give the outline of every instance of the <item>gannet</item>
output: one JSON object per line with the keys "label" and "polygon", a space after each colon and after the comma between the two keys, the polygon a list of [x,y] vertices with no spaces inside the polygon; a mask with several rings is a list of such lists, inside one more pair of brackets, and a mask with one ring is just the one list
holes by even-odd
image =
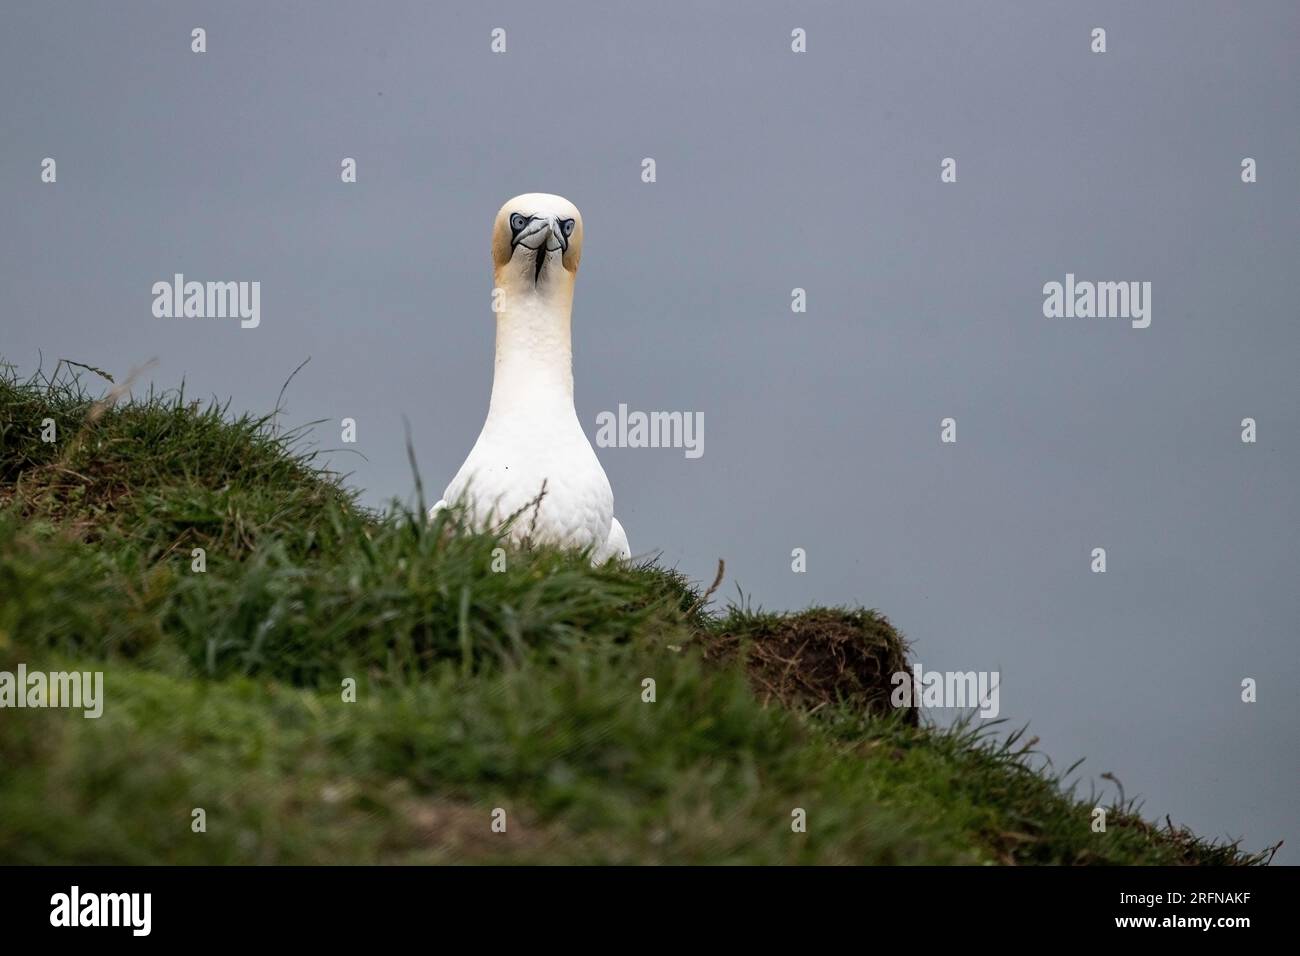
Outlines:
{"label": "gannet", "polygon": [[[583,221],[575,205],[558,195],[530,192],[507,201],[496,215],[492,236],[495,285],[496,332],[494,372],[488,416],[470,454],[429,514],[431,518],[451,502],[463,501],[473,527],[493,530],[513,514],[520,513],[510,531],[512,539],[576,548],[593,548],[592,563],[631,557],[627,536],[613,513],[613,495],[609,481],[579,422],[573,400],[571,313],[576,275],[583,245]],[[529,507],[541,495],[540,506]]]}

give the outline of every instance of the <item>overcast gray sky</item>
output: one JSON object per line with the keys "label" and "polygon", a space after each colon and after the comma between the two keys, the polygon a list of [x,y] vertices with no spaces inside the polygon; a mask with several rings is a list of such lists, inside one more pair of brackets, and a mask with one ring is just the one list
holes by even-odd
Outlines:
{"label": "overcast gray sky", "polygon": [[[357,419],[359,456],[333,455],[372,504],[412,494],[401,417],[409,417],[426,486],[438,494],[471,448],[487,409],[492,359],[490,224],[502,201],[525,190],[561,193],[581,208],[587,231],[574,314],[576,403],[590,438],[602,409],[702,412],[705,454],[694,461],[675,449],[598,449],[633,547],[706,580],[725,556],[729,581],[768,609],[859,603],[880,608],[911,638],[926,668],[1002,672],[1001,714],[1030,727],[1057,762],[1115,774],[1151,813],[1257,848],[1286,837],[1279,860],[1295,863],[1300,599],[1296,260],[1300,242],[1300,8],[1294,3],[710,3],[688,14],[651,3],[10,3],[0,17],[0,354],[24,370],[65,357],[123,373],[157,356],[147,380],[265,412],[294,366],[312,357],[288,391],[286,421]],[[191,279],[260,281],[262,324],[153,318],[151,285],[179,271]],[[1152,323],[1043,317],[1043,284],[1066,277],[1152,282]],[[336,423],[316,430],[321,447],[340,447]],[[339,181],[343,156],[358,160],[358,183]],[[956,418],[958,442],[941,445],[939,421]],[[1258,443],[1241,443],[1242,418],[1258,420]],[[1090,52],[1092,27],[1107,29],[1107,53]],[[1107,573],[1090,572],[1092,548],[1107,548]],[[207,53],[191,53],[191,28],[207,29]],[[42,158],[57,160],[57,184],[40,182]],[[1257,160],[1258,183],[1241,182],[1242,157]],[[792,288],[807,289],[807,313],[790,311]],[[957,159],[957,182],[939,182],[944,157]],[[507,53],[490,52],[492,28],[506,29]],[[1245,677],[1258,680],[1258,703],[1240,701]],[[657,183],[641,182],[642,158],[657,160]],[[793,28],[807,30],[807,53],[790,51]],[[807,549],[807,573],[791,572],[794,547]]]}

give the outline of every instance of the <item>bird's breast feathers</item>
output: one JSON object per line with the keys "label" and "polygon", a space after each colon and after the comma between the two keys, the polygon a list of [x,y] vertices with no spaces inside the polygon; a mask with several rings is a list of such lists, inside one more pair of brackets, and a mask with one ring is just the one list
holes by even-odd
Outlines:
{"label": "bird's breast feathers", "polygon": [[[613,515],[613,493],[604,471],[584,435],[579,432],[580,443],[566,436],[551,436],[551,440],[503,440],[486,429],[443,497],[449,503],[464,499],[473,526],[491,531],[512,515],[518,514],[511,531],[511,538],[570,547],[604,546],[608,537]],[[542,494],[540,504],[532,504]]]}

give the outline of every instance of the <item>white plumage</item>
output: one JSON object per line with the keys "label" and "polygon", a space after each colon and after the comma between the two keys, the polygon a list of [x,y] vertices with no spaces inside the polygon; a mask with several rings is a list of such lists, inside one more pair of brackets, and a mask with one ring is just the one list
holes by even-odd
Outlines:
{"label": "white plumage", "polygon": [[[522,511],[510,530],[512,538],[575,548],[593,547],[593,561],[631,557],[627,537],[613,513],[613,495],[608,479],[579,423],[573,401],[571,315],[574,284],[584,236],[579,210],[560,196],[526,193],[507,202],[496,216],[492,243],[497,291],[496,352],[491,400],[487,418],[473,449],[429,515],[463,498],[473,526],[493,530],[512,515]],[[530,506],[545,488],[538,507]]]}

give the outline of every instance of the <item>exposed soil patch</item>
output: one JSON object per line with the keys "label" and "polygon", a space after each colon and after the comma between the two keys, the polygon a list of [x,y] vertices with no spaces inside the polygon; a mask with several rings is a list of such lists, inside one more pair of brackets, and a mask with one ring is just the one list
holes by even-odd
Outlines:
{"label": "exposed soil patch", "polygon": [[494,814],[491,809],[443,798],[409,797],[398,804],[401,819],[406,831],[398,860],[414,851],[431,854],[433,860],[445,862],[505,862],[515,858],[543,857],[548,848],[571,838],[563,829],[539,823],[529,812],[509,808],[504,819],[505,829],[499,832],[493,829]]}
{"label": "exposed soil patch", "polygon": [[[703,641],[705,659],[729,662],[742,654],[750,680],[765,703],[775,699],[783,705],[811,709],[841,701],[881,717],[893,712],[891,674],[908,669],[905,641],[884,616],[872,611],[847,611],[820,609],[793,615],[733,615]],[[917,709],[908,707],[905,720],[914,726],[918,721]]]}

